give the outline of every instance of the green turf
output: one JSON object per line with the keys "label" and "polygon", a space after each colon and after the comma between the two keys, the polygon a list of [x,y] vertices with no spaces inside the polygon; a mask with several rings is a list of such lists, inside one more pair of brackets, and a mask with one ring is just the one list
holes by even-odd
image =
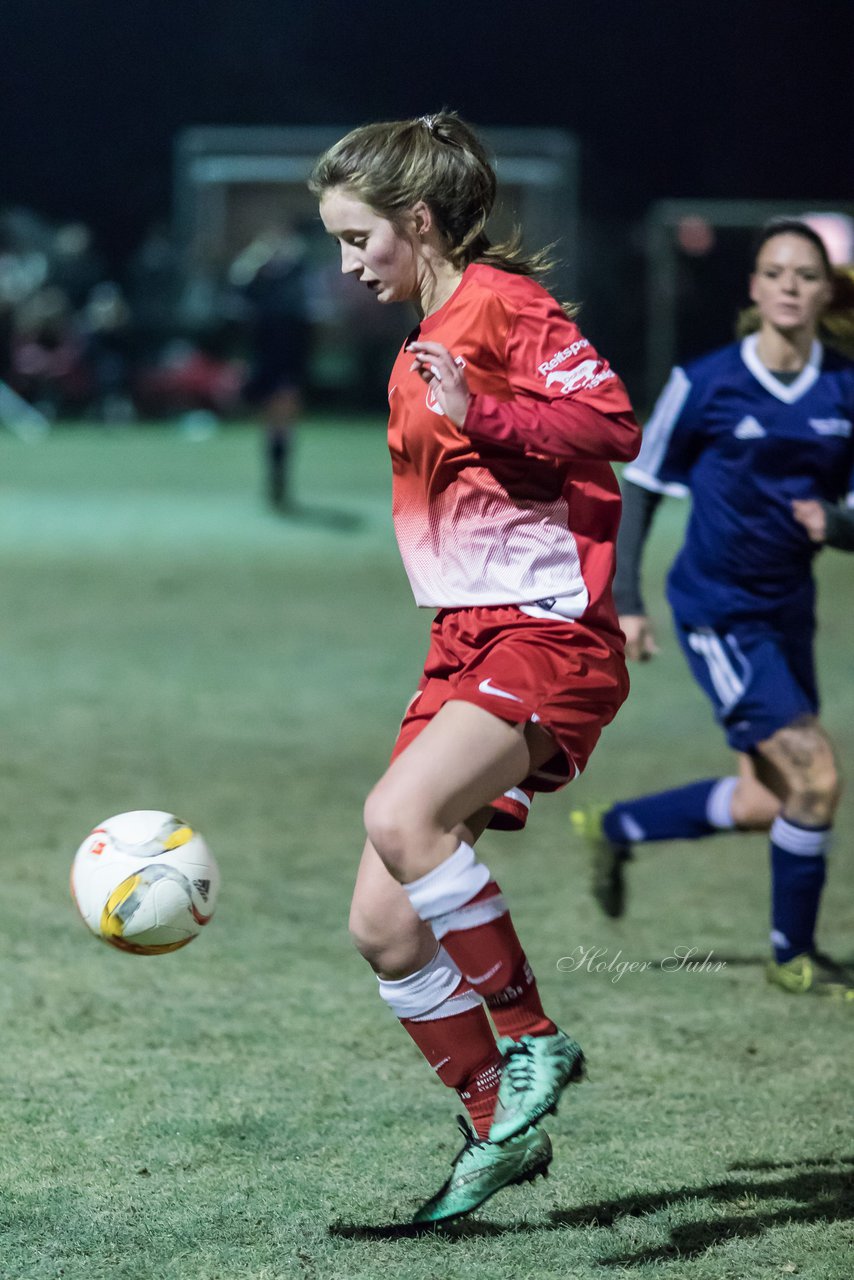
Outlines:
{"label": "green turf", "polygon": [[[854,1011],[778,995],[762,982],[767,910],[766,853],[762,837],[732,837],[647,851],[631,869],[631,913],[623,923],[603,922],[590,906],[583,857],[566,832],[570,793],[540,799],[526,835],[487,837],[482,847],[511,901],[550,1010],[586,1047],[591,1077],[550,1124],[557,1154],[549,1182],[500,1194],[471,1221],[441,1236],[409,1239],[394,1230],[439,1183],[458,1145],[454,1105],[376,997],[374,978],[349,946],[344,921],[360,838],[362,797],[380,770],[419,669],[428,618],[414,609],[392,540],[384,437],[378,426],[314,423],[301,434],[298,462],[299,517],[281,521],[262,508],[255,433],[235,429],[198,443],[159,427],[123,433],[59,430],[38,446],[0,437],[0,660],[2,883],[0,894],[0,1279],[262,1280],[327,1278],[666,1277],[670,1280],[751,1280],[792,1275],[837,1280],[851,1277],[854,1151],[851,1114]],[[219,913],[204,936],[176,955],[147,959],[118,954],[86,935],[67,894],[73,849],[98,819],[137,806],[173,809],[200,827],[219,857],[224,881]],[[688,680],[655,585],[679,533],[683,508],[664,506],[651,545],[649,598],[660,621],[661,659],[634,671],[634,692],[575,791],[579,800],[631,793],[729,769],[729,760],[700,695]],[[821,661],[827,721],[846,760],[854,758],[850,623],[852,558],[823,555]],[[850,799],[844,801],[823,924],[823,945],[844,959],[854,956]],[[599,947],[608,961],[658,962],[682,945],[727,963],[720,971],[561,972],[560,958]]]}

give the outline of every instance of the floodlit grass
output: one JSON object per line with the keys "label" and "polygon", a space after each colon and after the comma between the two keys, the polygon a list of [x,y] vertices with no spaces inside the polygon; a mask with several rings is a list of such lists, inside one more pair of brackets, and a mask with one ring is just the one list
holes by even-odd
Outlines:
{"label": "floodlit grass", "polygon": [[[557,1152],[550,1180],[500,1194],[466,1225],[416,1239],[394,1230],[440,1182],[455,1151],[454,1104],[377,998],[373,979],[346,939],[346,909],[360,841],[362,796],[380,771],[419,670],[428,619],[414,609],[390,533],[386,450],[380,426],[313,423],[299,441],[299,515],[282,521],[262,508],[254,432],[233,430],[196,444],[160,427],[121,433],[58,431],[36,447],[0,438],[2,892],[0,896],[0,1277],[4,1280],[262,1280],[327,1278],[666,1277],[670,1280],[747,1280],[794,1275],[833,1280],[851,1277],[854,1151],[851,1104],[854,1010],[784,997],[763,984],[768,879],[763,838],[735,836],[644,850],[632,868],[630,915],[620,923],[602,921],[589,902],[583,854],[566,833],[570,793],[540,799],[526,835],[486,837],[482,847],[510,898],[549,1007],[585,1044],[592,1076],[549,1125]],[[219,858],[224,884],[217,919],[191,948],[150,960],[113,952],[87,935],[68,898],[67,877],[75,847],[98,819],[137,806],[174,810],[202,829]],[[634,692],[575,791],[578,799],[624,795],[728,770],[728,757],[656,602],[664,653],[634,674]],[[846,760],[854,759],[854,697],[850,660],[851,558],[822,556],[821,663],[827,722]],[[844,802],[821,932],[825,947],[845,960],[854,956],[851,857],[852,801]],[[663,507],[651,545],[649,601],[679,535],[683,511],[675,502]],[[633,972],[558,969],[578,947],[601,949],[607,962],[656,962]],[[725,968],[668,972],[657,964],[680,946]]]}

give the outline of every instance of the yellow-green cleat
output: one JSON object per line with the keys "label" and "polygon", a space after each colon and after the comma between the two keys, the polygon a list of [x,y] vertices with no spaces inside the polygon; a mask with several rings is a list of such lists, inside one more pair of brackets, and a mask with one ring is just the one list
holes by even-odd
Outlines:
{"label": "yellow-green cleat", "polygon": [[600,805],[576,809],[570,812],[570,821],[573,831],[587,845],[591,866],[591,887],[593,896],[605,915],[615,919],[624,915],[626,906],[626,888],[625,865],[632,857],[631,844],[627,842],[617,843],[608,838],[603,829],[602,818],[610,806]]}
{"label": "yellow-green cleat", "polygon": [[523,1036],[518,1042],[506,1037],[497,1042],[503,1058],[501,1080],[489,1137],[492,1142],[502,1143],[534,1125],[548,1113],[555,1113],[561,1093],[571,1083],[581,1082],[585,1074],[585,1058],[580,1046],[562,1031],[558,1030],[553,1034],[544,1036]]}
{"label": "yellow-green cleat", "polygon": [[854,973],[848,968],[833,961],[830,957],[818,952],[801,954],[786,962],[770,961],[766,969],[766,976],[769,983],[776,985],[789,994],[819,996],[833,1000],[854,1003]]}
{"label": "yellow-green cleat", "polygon": [[442,1223],[465,1215],[477,1208],[504,1187],[526,1183],[541,1175],[545,1177],[552,1159],[552,1149],[549,1137],[542,1129],[530,1129],[501,1144],[477,1137],[461,1115],[457,1121],[465,1139],[465,1144],[452,1163],[451,1174],[439,1191],[419,1208],[412,1219],[414,1223]]}

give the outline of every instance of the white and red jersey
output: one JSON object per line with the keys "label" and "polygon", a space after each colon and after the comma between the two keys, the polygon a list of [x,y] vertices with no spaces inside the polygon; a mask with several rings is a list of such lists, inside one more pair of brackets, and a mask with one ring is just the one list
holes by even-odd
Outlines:
{"label": "white and red jersey", "polygon": [[586,619],[612,629],[618,628],[610,593],[620,506],[619,488],[609,463],[635,458],[641,437],[623,384],[548,292],[533,279],[472,263],[451,298],[419,325],[418,338],[443,344],[463,368],[473,397],[464,426],[459,429],[446,417],[418,373],[410,371],[412,357],[403,345],[389,382],[389,443],[393,468],[393,515],[398,542],[417,604],[435,607],[518,604],[536,615]]}

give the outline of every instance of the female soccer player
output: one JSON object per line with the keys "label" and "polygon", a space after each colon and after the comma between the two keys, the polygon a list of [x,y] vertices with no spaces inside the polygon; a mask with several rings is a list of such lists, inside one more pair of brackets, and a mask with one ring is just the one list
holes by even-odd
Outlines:
{"label": "female soccer player", "polygon": [[815,933],[831,828],[840,792],[833,746],[820,722],[813,661],[814,615],[813,555],[822,544],[854,548],[854,365],[817,341],[823,316],[850,309],[851,297],[835,297],[835,279],[823,242],[807,224],[778,219],[764,228],[757,240],[750,286],[756,332],[673,373],[647,425],[639,459],[625,471],[624,511],[615,594],[630,657],[644,659],[657,651],[638,586],[641,553],[654,511],[663,494],[692,495],[693,505],[686,541],[669,575],[668,592],[678,636],[694,676],[710,699],[730,745],[740,753],[739,776],[710,779],[613,805],[606,812],[576,811],[572,821],[594,848],[594,893],[607,914],[618,917],[624,910],[623,866],[635,843],[695,838],[731,829],[770,829],[773,957],[766,976],[786,992],[826,994],[854,1001],[854,976],[816,950]]}
{"label": "female soccer player", "polygon": [[339,241],[342,265],[382,302],[410,300],[421,316],[390,372],[390,433],[395,531],[418,605],[437,609],[424,674],[404,718],[390,766],[365,803],[366,841],[350,917],[356,945],[378,974],[380,993],[444,1083],[458,1090],[473,1126],[445,1184],[416,1214],[417,1221],[438,1221],[466,1214],[502,1187],[544,1174],[552,1158],[549,1138],[537,1125],[583,1068],[581,1048],[547,1016],[500,890],[472,846],[494,814],[502,825],[524,813],[529,791],[557,789],[582,769],[604,725],[612,719],[627,691],[623,644],[609,592],[621,500],[609,461],[635,457],[640,437],[625,390],[614,373],[535,277],[543,259],[526,257],[516,244],[491,245],[484,228],[495,198],[496,178],[477,136],[453,113],[353,130],[319,159],[311,180],[326,230]]}

